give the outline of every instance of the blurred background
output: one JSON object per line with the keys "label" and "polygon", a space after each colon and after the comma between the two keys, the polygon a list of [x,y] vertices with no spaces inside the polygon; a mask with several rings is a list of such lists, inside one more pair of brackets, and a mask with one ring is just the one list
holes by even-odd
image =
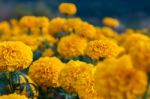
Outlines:
{"label": "blurred background", "polygon": [[50,18],[52,18],[60,15],[58,11],[58,5],[62,2],[71,2],[76,4],[78,8],[78,12],[77,12],[76,16],[80,17],[87,21],[96,25],[101,25],[101,19],[106,16],[117,18],[124,24],[122,25],[126,27],[139,28],[144,28],[142,27],[150,28],[150,0],[0,0],[0,20],[8,20],[11,18],[19,18],[25,15],[32,15],[43,16],[47,16]]}

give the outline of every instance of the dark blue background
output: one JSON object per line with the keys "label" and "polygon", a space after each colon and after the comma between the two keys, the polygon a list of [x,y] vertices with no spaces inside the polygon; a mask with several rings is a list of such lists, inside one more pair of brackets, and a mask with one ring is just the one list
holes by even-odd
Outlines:
{"label": "dark blue background", "polygon": [[117,18],[122,21],[124,25],[134,27],[139,27],[137,26],[145,27],[149,26],[150,20],[149,21],[150,15],[150,0],[1,0],[0,3],[0,20],[14,18],[18,18],[24,15],[45,15],[51,17],[59,16],[58,9],[57,10],[58,5],[62,2],[72,2],[76,4],[78,8],[78,11],[76,15],[94,24],[99,25],[100,25],[101,21],[102,18],[106,16],[114,17]]}

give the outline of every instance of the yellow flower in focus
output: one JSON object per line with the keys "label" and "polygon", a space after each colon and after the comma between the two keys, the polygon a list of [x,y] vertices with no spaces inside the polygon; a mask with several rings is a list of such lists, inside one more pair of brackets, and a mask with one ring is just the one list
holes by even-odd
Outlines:
{"label": "yellow flower in focus", "polygon": [[63,14],[72,15],[76,13],[77,11],[76,5],[72,3],[61,3],[59,6],[59,12]]}
{"label": "yellow flower in focus", "polygon": [[48,28],[48,32],[53,35],[57,34],[57,33],[62,31],[63,29],[64,24],[66,21],[66,19],[62,18],[58,18],[60,17],[56,18],[55,18],[50,21]]}
{"label": "yellow flower in focus", "polygon": [[83,21],[79,18],[70,18],[68,19],[67,19],[63,27],[63,30],[68,33],[69,32],[74,32],[79,25],[83,23]]}
{"label": "yellow flower in focus", "polygon": [[75,29],[75,33],[76,33],[81,36],[84,37],[88,38],[89,39],[94,39],[96,36],[96,30],[94,26],[88,23],[84,22],[82,24],[78,24],[77,28]]}
{"label": "yellow flower in focus", "polygon": [[92,70],[93,66],[94,65],[89,64],[79,61],[70,61],[70,62],[66,64],[66,65],[62,70],[60,73],[59,78],[59,82],[61,87],[65,89],[66,91],[71,92],[75,92],[75,84],[77,80],[79,75],[87,72]]}
{"label": "yellow flower in focus", "polygon": [[13,72],[11,71],[21,70],[28,67],[32,61],[33,55],[33,54],[30,47],[21,42],[17,41],[8,41],[0,43],[0,71],[6,71]]}
{"label": "yellow flower in focus", "polygon": [[109,17],[105,17],[103,20],[103,24],[107,26],[116,27],[120,26],[119,25],[119,21],[117,19]]}
{"label": "yellow flower in focus", "polygon": [[106,98],[107,99],[135,99],[139,96],[142,96],[146,90],[147,86],[147,76],[145,72],[139,71],[133,68],[132,63],[129,57],[130,56],[124,56],[118,59],[112,58],[108,59],[103,62],[99,63],[96,68],[95,75],[94,73],[95,83],[95,89],[97,90],[98,94]]}
{"label": "yellow flower in focus", "polygon": [[84,53],[84,51],[87,45],[87,43],[86,39],[83,38],[76,35],[72,35],[74,34],[70,35],[67,36],[63,37],[62,37],[58,44],[58,49],[56,50],[60,53],[59,54],[67,58],[70,58],[76,56],[85,54]]}
{"label": "yellow flower in focus", "polygon": [[150,72],[150,53],[149,55],[150,49],[150,38],[148,36],[140,34],[133,34],[131,35],[125,40],[124,45],[127,53],[130,54],[132,60],[134,65],[137,69],[139,69],[143,70],[147,72]]}
{"label": "yellow flower in focus", "polygon": [[103,58],[107,57],[111,57],[116,56],[120,53],[120,47],[115,43],[111,41],[105,40],[93,40],[95,41],[91,41],[89,42],[85,51],[86,55],[87,55],[92,58],[95,59]]}
{"label": "yellow flower in focus", "polygon": [[4,95],[0,96],[0,99],[29,99],[24,95],[19,95],[15,93],[12,93],[14,94]]}
{"label": "yellow flower in focus", "polygon": [[40,86],[43,87],[59,87],[58,79],[58,75],[59,77],[60,72],[64,66],[64,65],[58,58],[54,57],[41,57],[41,58],[34,62],[33,63],[30,67],[29,70],[29,75],[32,80]]}

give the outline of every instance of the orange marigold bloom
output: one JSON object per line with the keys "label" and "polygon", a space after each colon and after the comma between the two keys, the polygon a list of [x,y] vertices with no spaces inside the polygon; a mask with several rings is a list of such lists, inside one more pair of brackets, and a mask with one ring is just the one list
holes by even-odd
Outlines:
{"label": "orange marigold bloom", "polygon": [[102,58],[109,57],[117,56],[120,52],[121,49],[120,48],[117,44],[111,41],[105,40],[93,40],[95,41],[90,41],[88,44],[86,49],[85,52],[89,57],[96,59]]}
{"label": "orange marigold bloom", "polygon": [[150,72],[150,53],[149,55],[150,49],[150,38],[148,36],[140,34],[133,34],[129,36],[127,36],[129,37],[125,40],[124,45],[125,48],[127,53],[131,55],[131,58],[135,67],[138,69],[145,70],[143,71]]}
{"label": "orange marigold bloom", "polygon": [[89,39],[94,39],[96,35],[96,30],[94,26],[86,22],[82,22],[82,24],[78,24],[77,28],[75,29],[75,33],[83,37],[85,37]]}
{"label": "orange marigold bloom", "polygon": [[95,88],[99,94],[107,99],[135,99],[138,97],[143,95],[146,90],[147,86],[147,76],[145,72],[137,70],[133,68],[132,63],[129,57],[130,56],[124,56],[118,59],[113,58],[107,59],[103,62],[99,63],[96,68],[95,75],[94,73],[95,83]]}
{"label": "orange marigold bloom", "polygon": [[58,77],[60,72],[64,66],[64,65],[58,58],[54,57],[42,57],[34,62],[33,63],[30,67],[29,70],[29,75],[32,80],[40,86],[43,87],[59,87]]}
{"label": "orange marigold bloom", "polygon": [[61,18],[57,17],[59,18],[55,18],[50,21],[48,28],[48,32],[53,35],[54,35],[63,30],[64,22],[65,24],[66,20],[67,19]]}
{"label": "orange marigold bloom", "polygon": [[86,39],[83,38],[79,36],[73,34],[73,35],[66,36],[61,38],[61,39],[58,44],[58,49],[56,50],[60,53],[59,54],[67,58],[70,58],[76,56],[85,54],[84,53],[84,51],[87,45],[87,43]]}
{"label": "orange marigold bloom", "polygon": [[77,91],[75,89],[75,84],[80,74],[82,74],[92,70],[93,66],[93,65],[85,63],[86,62],[76,61],[70,61],[70,62],[66,64],[66,65],[61,71],[59,77],[59,82],[62,88],[63,88],[69,92],[73,92]]}
{"label": "orange marigold bloom", "polygon": [[118,27],[119,25],[119,21],[117,19],[109,17],[105,17],[103,20],[103,24],[109,26],[114,27]]}
{"label": "orange marigold bloom", "polygon": [[77,11],[76,5],[72,3],[61,3],[59,6],[59,12],[63,14],[65,14],[72,15],[76,13]]}

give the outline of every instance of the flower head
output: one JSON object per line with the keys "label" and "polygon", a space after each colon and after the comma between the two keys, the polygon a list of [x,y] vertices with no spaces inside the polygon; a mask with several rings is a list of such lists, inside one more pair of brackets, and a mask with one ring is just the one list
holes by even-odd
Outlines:
{"label": "flower head", "polygon": [[95,41],[90,41],[88,44],[86,49],[85,52],[89,57],[96,59],[108,57],[117,56],[120,52],[120,48],[117,44],[112,41],[104,40],[93,40]]}
{"label": "flower head", "polygon": [[105,17],[103,20],[103,24],[109,26],[114,27],[118,27],[119,25],[119,21],[117,19],[109,17]]}
{"label": "flower head", "polygon": [[18,41],[8,41],[0,43],[0,71],[14,71],[23,69],[28,67],[32,61],[33,54],[30,47],[29,47],[23,43]]}
{"label": "flower head", "polygon": [[76,5],[72,3],[61,3],[59,6],[59,12],[63,14],[65,14],[72,15],[76,13],[77,11]]}
{"label": "flower head", "polygon": [[95,88],[99,94],[107,99],[107,98],[110,99],[110,98],[115,99],[134,99],[138,97],[139,96],[143,95],[146,89],[147,85],[147,77],[145,73],[145,72],[140,71],[133,68],[131,61],[129,57],[130,56],[124,56],[118,59],[112,58],[108,59],[103,62],[98,64],[96,68],[95,75],[94,73],[95,83]]}
{"label": "flower head", "polygon": [[49,19],[47,17],[43,17],[29,16],[25,16],[21,18],[20,21],[20,25],[24,27],[30,28],[37,27],[43,27],[48,25],[49,23]]}
{"label": "flower head", "polygon": [[84,51],[86,47],[87,43],[86,39],[83,38],[79,36],[75,35],[70,35],[68,36],[62,37],[58,44],[58,49],[56,50],[60,53],[59,54],[67,58],[74,57],[74,56],[83,55],[84,53]]}
{"label": "flower head", "polygon": [[50,21],[48,28],[49,33],[53,35],[57,34],[57,33],[62,31],[63,29],[64,24],[66,21],[66,19],[62,18],[58,18],[60,17],[56,18],[55,18]]}
{"label": "flower head", "polygon": [[89,39],[94,39],[96,35],[96,30],[94,26],[86,22],[82,22],[80,25],[79,23],[76,29],[75,28],[75,33],[76,33],[81,36],[84,37],[88,38]]}
{"label": "flower head", "polygon": [[59,74],[61,70],[64,66],[64,65],[58,58],[54,57],[41,57],[41,58],[34,62],[33,63],[30,67],[29,70],[29,75],[32,80],[40,86],[43,87],[59,87],[58,78]]}
{"label": "flower head", "polygon": [[147,72],[150,72],[150,54],[148,54],[150,51],[150,38],[147,36],[140,34],[133,34],[131,35],[125,40],[124,45],[127,53],[130,54],[132,60],[134,65],[137,69],[139,69],[143,70]]}
{"label": "flower head", "polygon": [[32,51],[36,51],[41,43],[43,39],[43,38],[39,36],[27,35],[16,35],[18,36],[14,36],[10,39],[13,41],[20,41],[31,47]]}
{"label": "flower head", "polygon": [[82,25],[83,21],[79,18],[71,18],[67,19],[63,27],[63,30],[66,32],[74,32],[81,23]]}
{"label": "flower head", "polygon": [[95,84],[95,81],[93,75],[93,69],[90,70],[92,71],[86,71],[88,72],[84,73],[79,74],[79,75],[76,82],[74,86],[75,86],[75,89],[80,99],[103,99],[103,98],[99,96],[94,88]]}
{"label": "flower head", "polygon": [[62,88],[63,88],[69,92],[75,92],[75,84],[77,80],[79,75],[83,73],[85,73],[89,71],[91,71],[92,67],[92,66],[91,64],[87,64],[83,62],[79,61],[69,61],[71,62],[67,63],[65,67],[64,67],[60,73],[59,80],[59,82]]}

